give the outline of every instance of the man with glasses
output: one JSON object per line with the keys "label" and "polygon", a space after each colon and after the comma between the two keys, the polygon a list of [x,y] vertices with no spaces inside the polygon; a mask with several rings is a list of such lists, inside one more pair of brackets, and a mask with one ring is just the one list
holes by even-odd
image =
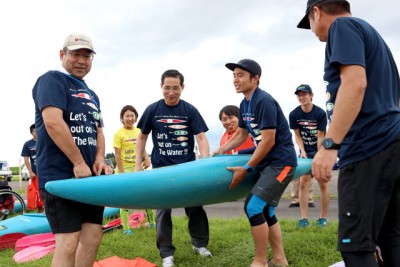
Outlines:
{"label": "man with glasses", "polygon": [[56,247],[51,266],[92,266],[102,237],[102,218],[104,207],[94,206],[60,198],[47,192],[45,188],[45,182],[73,178],[82,178],[103,173],[110,174],[112,170],[104,163],[105,141],[102,128],[103,125],[99,99],[94,91],[90,89],[83,79],[91,69],[94,51],[91,39],[87,36],[82,34],[71,34],[66,39],[62,49],[59,53],[63,71],[50,71],[38,78],[32,93],[35,104],[35,122],[37,134],[37,169],[39,180],[40,194],[44,200],[46,213],[52,231],[55,235]]}
{"label": "man with glasses", "polygon": [[[161,81],[161,88],[164,98],[148,106],[138,123],[137,127],[141,129],[141,133],[138,136],[136,146],[136,164],[135,171],[142,171],[141,163],[148,135],[152,132],[153,148],[151,156],[151,161],[154,168],[168,166],[193,161],[195,160],[195,138],[199,146],[201,158],[209,155],[209,145],[208,140],[205,134],[208,128],[200,113],[194,106],[180,98],[181,94],[184,89],[184,77],[178,70],[167,70],[162,74]],[[209,241],[209,228],[208,219],[205,210],[201,205],[197,207],[186,207],[185,211],[189,219],[188,226],[194,252],[201,256],[208,257],[212,256],[211,252],[206,248]],[[156,230],[157,246],[163,261],[163,267],[169,267],[174,266],[174,256],[175,248],[172,243],[172,228],[171,209],[159,209],[156,214]],[[170,196],[173,197],[173,191]]]}

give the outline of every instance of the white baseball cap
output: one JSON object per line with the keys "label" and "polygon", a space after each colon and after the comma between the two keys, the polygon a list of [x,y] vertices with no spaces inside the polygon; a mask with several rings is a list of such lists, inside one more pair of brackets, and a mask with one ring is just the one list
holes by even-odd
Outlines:
{"label": "white baseball cap", "polygon": [[67,48],[69,50],[88,49],[95,53],[94,49],[93,48],[92,40],[86,35],[82,34],[70,34],[65,40],[63,46],[63,48]]}

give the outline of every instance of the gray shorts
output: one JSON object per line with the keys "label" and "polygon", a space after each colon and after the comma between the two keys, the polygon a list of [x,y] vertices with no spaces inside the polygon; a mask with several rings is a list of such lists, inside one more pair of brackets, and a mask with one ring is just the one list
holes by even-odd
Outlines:
{"label": "gray shorts", "polygon": [[271,206],[277,206],[282,195],[288,185],[294,176],[295,171],[297,167],[289,166],[278,167],[272,166],[268,166],[260,171],[260,177],[255,185],[251,191],[251,193],[259,197],[267,202]]}

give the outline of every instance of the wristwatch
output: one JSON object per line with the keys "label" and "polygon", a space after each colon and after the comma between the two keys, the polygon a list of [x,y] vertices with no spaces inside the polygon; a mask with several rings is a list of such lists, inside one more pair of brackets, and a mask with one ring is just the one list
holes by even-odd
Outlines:
{"label": "wristwatch", "polygon": [[322,141],[322,145],[325,149],[330,150],[339,150],[341,148],[341,144],[338,144],[334,142],[331,138],[324,138]]}
{"label": "wristwatch", "polygon": [[250,173],[254,170],[247,164],[246,164],[243,166],[245,170],[249,173]]}

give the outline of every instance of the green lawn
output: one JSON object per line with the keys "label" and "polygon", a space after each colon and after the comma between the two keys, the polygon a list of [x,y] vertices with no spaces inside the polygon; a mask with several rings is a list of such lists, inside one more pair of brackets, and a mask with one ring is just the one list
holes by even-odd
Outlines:
{"label": "green lawn", "polygon": [[[176,267],[245,267],[251,263],[254,252],[254,247],[247,219],[243,217],[231,219],[222,219],[210,218],[210,242],[208,248],[213,253],[213,258],[203,258],[195,254],[192,250],[189,235],[187,231],[187,217],[173,217],[174,227],[174,244],[176,246],[175,259]],[[314,225],[306,229],[297,229],[297,220],[281,220],[281,224],[286,255],[291,267],[327,267],[341,260],[341,255],[336,251],[337,222],[330,221],[328,227],[324,229],[318,228]],[[161,261],[155,243],[155,229],[139,229],[134,231],[134,236],[123,235],[121,229],[105,234],[96,260],[116,256],[129,259],[140,257],[161,266]],[[37,267],[50,266],[51,255],[37,261],[18,265],[12,261],[12,257],[15,252],[11,249],[0,251],[0,266],[28,266]]]}

